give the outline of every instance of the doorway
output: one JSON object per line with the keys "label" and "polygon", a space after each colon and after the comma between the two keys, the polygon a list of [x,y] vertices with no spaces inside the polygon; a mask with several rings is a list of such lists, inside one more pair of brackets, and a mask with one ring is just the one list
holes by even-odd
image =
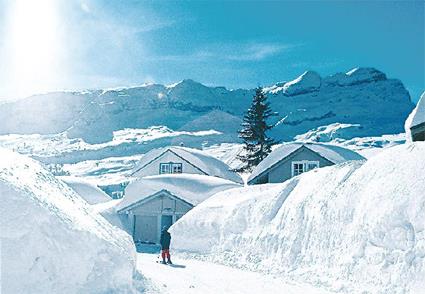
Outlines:
{"label": "doorway", "polygon": [[165,225],[168,229],[173,223],[173,216],[171,215],[162,215],[161,218],[161,231]]}
{"label": "doorway", "polygon": [[147,243],[156,243],[156,237],[157,225],[156,218],[155,216],[135,215],[134,218],[134,228],[133,237],[134,241],[138,242]]}

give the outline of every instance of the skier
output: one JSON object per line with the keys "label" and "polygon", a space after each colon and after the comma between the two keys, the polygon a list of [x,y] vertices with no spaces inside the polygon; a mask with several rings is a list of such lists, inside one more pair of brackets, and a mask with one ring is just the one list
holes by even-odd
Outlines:
{"label": "skier", "polygon": [[[161,252],[162,259],[163,259],[161,263],[164,264],[172,264],[170,257],[169,249],[171,240],[171,236],[169,232],[168,231],[168,227],[166,226],[164,226],[161,233],[160,242],[162,251]],[[165,258],[167,257],[167,263],[165,259]]]}

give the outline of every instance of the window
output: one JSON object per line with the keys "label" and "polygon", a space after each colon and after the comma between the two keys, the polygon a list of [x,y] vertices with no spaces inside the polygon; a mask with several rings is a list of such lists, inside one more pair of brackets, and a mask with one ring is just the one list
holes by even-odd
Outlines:
{"label": "window", "polygon": [[160,174],[167,174],[171,173],[170,170],[170,164],[168,163],[160,163]]}
{"label": "window", "polygon": [[314,169],[319,167],[319,162],[315,161],[317,162],[308,162],[307,165],[307,171]]}
{"label": "window", "polygon": [[180,163],[173,163],[172,166],[172,173],[182,173],[182,164]]}
{"label": "window", "polygon": [[319,162],[317,161],[293,161],[292,164],[292,176],[296,176],[304,172],[306,172],[314,169],[319,167]]}
{"label": "window", "polygon": [[304,172],[304,165],[301,163],[293,163],[293,176],[296,176]]}
{"label": "window", "polygon": [[160,163],[160,167],[159,170],[160,174],[167,174],[182,173],[182,163],[176,163],[170,162],[168,163]]}

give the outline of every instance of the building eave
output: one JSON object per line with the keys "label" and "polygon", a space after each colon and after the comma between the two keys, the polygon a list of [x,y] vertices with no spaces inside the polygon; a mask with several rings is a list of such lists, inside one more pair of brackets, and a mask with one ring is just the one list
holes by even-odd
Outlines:
{"label": "building eave", "polygon": [[120,214],[125,213],[125,212],[133,209],[151,200],[164,195],[164,194],[176,200],[179,200],[192,207],[196,206],[195,205],[182,198],[177,196],[166,189],[162,189],[146,197],[117,210],[117,213]]}
{"label": "building eave", "polygon": [[413,132],[425,130],[425,122],[423,122],[417,125],[413,126],[410,127],[411,131],[415,131]]}

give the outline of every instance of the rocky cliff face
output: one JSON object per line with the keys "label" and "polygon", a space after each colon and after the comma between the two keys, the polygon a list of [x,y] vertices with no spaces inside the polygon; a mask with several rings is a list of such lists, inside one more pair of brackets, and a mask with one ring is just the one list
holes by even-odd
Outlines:
{"label": "rocky cliff face", "polygon": [[[168,86],[153,84],[136,87],[111,90],[100,90],[80,92],[57,92],[34,96],[17,102],[0,105],[2,120],[0,127],[0,134],[16,133],[21,134],[53,134],[67,131],[68,138],[82,138],[89,143],[98,143],[111,140],[114,131],[126,128],[147,128],[151,126],[163,125],[175,130],[188,130],[192,131],[215,129],[225,134],[218,141],[228,142],[237,140],[236,131],[239,127],[243,113],[249,107],[254,90],[239,89],[229,90],[223,87],[208,87],[191,80],[184,80],[176,84]],[[384,73],[372,68],[358,68],[345,73],[340,73],[324,78],[309,70],[295,80],[264,88],[270,100],[273,110],[279,112],[272,135],[281,140],[288,140],[313,128],[334,123],[344,123],[359,124],[360,127],[353,129],[353,136],[369,136],[402,132],[404,121],[414,106],[406,89],[399,80],[388,79]]]}

